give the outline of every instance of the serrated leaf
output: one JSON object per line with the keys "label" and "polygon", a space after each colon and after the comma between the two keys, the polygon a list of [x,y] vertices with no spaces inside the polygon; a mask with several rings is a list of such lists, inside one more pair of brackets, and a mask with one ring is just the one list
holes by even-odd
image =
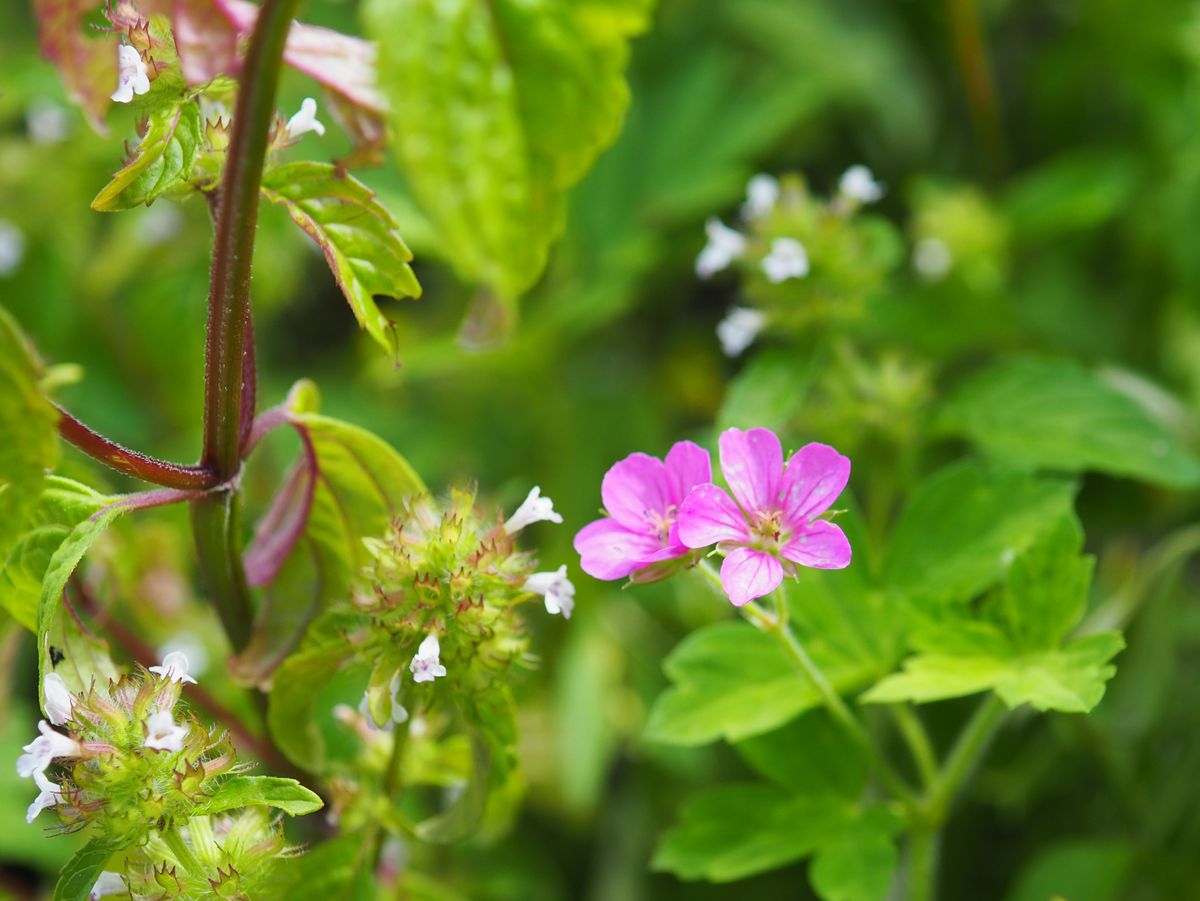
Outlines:
{"label": "serrated leaf", "polygon": [[391,325],[372,299],[377,295],[399,298],[420,296],[421,288],[408,264],[413,257],[397,231],[397,223],[367,187],[329,163],[300,162],[277,167],[264,174],[262,193],[272,202],[283,206],[291,217],[321,248],[336,280],[360,325],[386,350],[393,350],[394,342],[390,334]]}
{"label": "serrated leaf", "polygon": [[53,894],[54,901],[87,901],[96,882],[105,865],[116,849],[113,845],[101,839],[93,839],[75,854],[62,869]]}
{"label": "serrated leaf", "polygon": [[1012,464],[1072,472],[1094,470],[1177,488],[1200,486],[1200,459],[1154,419],[1135,400],[1112,387],[1074,361],[1028,358],[999,364],[969,381],[946,402],[939,417],[940,428],[970,440],[991,454]]}
{"label": "serrated leaf", "polygon": [[96,196],[91,205],[94,210],[108,212],[126,210],[142,204],[148,205],[161,195],[187,188],[202,138],[203,120],[198,105],[188,99],[179,99],[154,109],[147,116],[146,131],[129,161]]}
{"label": "serrated leaf", "polygon": [[110,96],[117,83],[117,41],[113,36],[100,34],[86,27],[86,21],[100,6],[94,0],[34,0],[34,11],[37,20],[42,54],[57,67],[71,99],[80,105],[89,121],[101,134],[107,133],[103,119],[111,102]]}
{"label": "serrated leaf", "polygon": [[884,580],[890,592],[903,598],[961,602],[968,600],[1000,579],[1006,562],[1031,545],[1044,531],[1054,526],[1070,511],[1075,488],[1073,482],[1057,479],[1039,479],[1017,474],[990,474],[977,464],[967,461],[946,467],[926,480],[914,491],[893,532],[884,564]]}
{"label": "serrated leaf", "polygon": [[651,864],[655,870],[670,872],[685,880],[706,879],[713,882],[729,882],[780,867],[801,859],[814,851],[851,816],[852,808],[842,799],[827,795],[792,796],[766,784],[724,785],[705,792],[689,800],[684,806],[677,824],[664,835]]}
{"label": "serrated leaf", "polygon": [[194,812],[198,816],[218,813],[232,809],[253,806],[262,806],[281,810],[290,815],[301,815],[311,813],[322,808],[323,804],[319,796],[293,779],[269,776],[251,776],[241,775],[232,777],[221,783],[213,795],[201,802]]}
{"label": "serrated leaf", "polygon": [[629,97],[623,76],[630,38],[646,27],[649,3],[611,0],[574,3],[465,0],[370,0],[363,9],[366,30],[380,45],[380,82],[390,101],[395,156],[425,214],[437,227],[445,255],[467,279],[483,283],[503,299],[514,299],[536,280],[545,264],[549,246],[563,230],[566,192],[617,134]]}

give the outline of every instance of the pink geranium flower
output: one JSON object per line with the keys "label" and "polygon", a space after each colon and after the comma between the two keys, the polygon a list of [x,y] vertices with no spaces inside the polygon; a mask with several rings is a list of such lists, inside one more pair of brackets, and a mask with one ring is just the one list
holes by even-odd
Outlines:
{"label": "pink geranium flower", "polygon": [[599,580],[623,579],[641,568],[688,555],[691,549],[680,541],[676,519],[681,504],[695,486],[712,482],[711,460],[708,452],[689,440],[674,444],[664,460],[642,453],[634,453],[613,465],[602,481],[602,499],[608,516],[584,527],[574,538],[574,547],[580,555],[583,570]]}
{"label": "pink geranium flower", "polygon": [[677,525],[679,541],[691,548],[704,548],[715,544],[726,554],[721,569],[721,582],[734,605],[741,606],[778,588],[785,574],[794,574],[796,565],[834,569],[849,566],[852,550],[841,528],[818,517],[828,509],[844,489],[850,475],[850,460],[825,444],[809,443],[793,455],[785,466],[779,438],[769,429],[758,428],[745,431],[730,428],[721,435],[719,444],[721,468],[737,502],[723,489],[710,483],[695,488],[680,507]]}

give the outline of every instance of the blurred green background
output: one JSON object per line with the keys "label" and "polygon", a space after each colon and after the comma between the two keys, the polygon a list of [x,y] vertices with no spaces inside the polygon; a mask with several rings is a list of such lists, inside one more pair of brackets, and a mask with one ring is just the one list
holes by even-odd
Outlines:
{"label": "blurred green background", "polygon": [[[751,174],[801,172],[815,191],[829,194],[848,165],[866,162],[889,190],[879,209],[905,243],[870,328],[943,379],[998,354],[1032,349],[1134,371],[1173,392],[1174,400],[1138,383],[1164,420],[1190,440],[1200,392],[1200,129],[1200,4],[1175,0],[1136,4],[1114,0],[887,2],[883,0],[660,0],[652,33],[635,42],[630,74],[633,100],[622,135],[571,195],[567,231],[505,348],[468,353],[455,337],[475,291],[454,278],[393,167],[360,173],[401,220],[425,297],[384,307],[398,325],[399,359],[390,361],[359,331],[319,256],[277,209],[263,209],[253,283],[263,406],[275,402],[303,375],[321,385],[324,412],[363,425],[393,442],[434,488],[477,481],[482,498],[511,509],[534,483],[553,499],[566,524],[531,529],[546,569],[567,560],[579,592],[572,620],[531,618],[542,666],[518,687],[529,798],[513,834],[497,846],[456,851],[447,863],[467,897],[489,899],[807,898],[794,867],[731,886],[690,885],[647,869],[655,843],[689,792],[747,772],[729,748],[663,749],[638,740],[648,705],[664,684],[660,660],[690,628],[729,615],[683,582],[625,590],[586,578],[570,548],[571,535],[597,514],[600,478],[611,463],[636,449],[660,455],[678,438],[711,439],[713,424],[738,418],[727,386],[745,364],[722,356],[713,329],[740,293],[736,279],[697,280],[692,269],[708,215],[735,216]],[[59,391],[65,405],[111,437],[170,459],[193,460],[200,445],[202,353],[210,230],[204,205],[165,203],[119,216],[92,212],[87,204],[117,165],[132,124],[121,110],[110,113],[111,137],[99,138],[67,104],[55,72],[39,58],[30,10],[16,0],[0,4],[0,223],[24,245],[18,261],[0,267],[0,296],[51,362],[79,364],[82,378]],[[1155,600],[1135,622],[1110,693],[1094,716],[1021,719],[1002,736],[952,823],[943,853],[945,898],[1048,901],[1048,885],[1075,901],[1200,898],[1200,616],[1186,571],[1178,564],[1154,583]],[[1086,480],[1079,504],[1103,589],[1125,584],[1144,548],[1195,517],[1197,500],[1095,475]],[[130,615],[153,643],[170,639],[193,599],[189,585],[168,585],[179,603],[162,601],[169,560],[192,566],[184,519],[169,512],[128,573]],[[0,885],[23,893],[68,854],[23,821],[26,787],[0,764]],[[874,395],[827,416],[791,417],[794,437],[852,448],[894,412]],[[3,647],[17,674],[6,695],[0,758],[11,759],[33,720],[32,642],[12,632]],[[955,251],[955,271],[936,283],[913,276],[907,259],[913,242],[933,231]],[[305,19],[358,33],[353,2],[308,0]],[[251,474],[249,501],[261,506],[289,449],[282,441]],[[131,487],[71,453],[63,469],[119,489]],[[304,153],[333,157],[347,148],[333,130]],[[291,72],[280,107],[292,110],[310,89]],[[934,733],[963,716],[954,702],[932,708]]]}

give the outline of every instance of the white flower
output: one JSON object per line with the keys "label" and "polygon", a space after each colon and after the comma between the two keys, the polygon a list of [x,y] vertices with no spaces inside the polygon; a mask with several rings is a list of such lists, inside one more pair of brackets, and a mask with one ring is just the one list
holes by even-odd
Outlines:
{"label": "white flower", "polygon": [[541,521],[548,521],[561,524],[564,520],[553,508],[553,502],[550,498],[540,496],[540,486],[534,486],[522,503],[510,518],[504,524],[505,533],[511,535],[533,523]]}
{"label": "white flower", "polygon": [[746,246],[746,237],[739,232],[726,226],[718,219],[714,217],[707,220],[705,226],[708,242],[696,259],[695,270],[699,277],[705,279],[724,269],[744,253]]}
{"label": "white flower", "polygon": [[38,726],[40,735],[22,749],[27,753],[18,756],[16,767],[18,775],[23,778],[33,778],[45,791],[47,785],[54,786],[44,779],[44,774],[53,759],[78,757],[82,752],[82,747],[78,741],[51,728],[45,720],[40,720]]}
{"label": "white flower", "polygon": [[102,871],[89,895],[90,901],[95,901],[103,896],[126,893],[127,890],[124,879],[120,874],[109,871]]}
{"label": "white flower", "polygon": [[136,48],[122,43],[118,48],[118,86],[111,96],[113,102],[127,103],[131,102],[135,94],[140,95],[147,93],[150,88],[147,67]]}
{"label": "white flower", "polygon": [[859,164],[851,167],[842,175],[839,184],[839,191],[843,196],[863,204],[873,203],[881,199],[884,193],[883,185],[876,181],[870,169],[864,165]]}
{"label": "white flower", "polygon": [[31,824],[36,818],[41,811],[56,804],[59,797],[57,793],[49,792],[42,790],[36,797],[27,809],[26,816],[26,820],[27,824]]}
{"label": "white flower", "polygon": [[561,614],[565,619],[569,619],[574,607],[575,588],[567,576],[567,568],[565,564],[554,571],[536,573],[528,577],[524,585],[524,589],[543,596],[546,610],[551,614]]}
{"label": "white flower", "polygon": [[914,249],[913,258],[913,266],[917,273],[924,278],[931,281],[937,281],[944,277],[950,270],[953,264],[953,256],[948,246],[941,239],[933,237],[920,240]]}
{"label": "white flower", "polygon": [[735,306],[730,309],[725,318],[718,323],[716,332],[723,351],[727,357],[735,357],[741,354],[755,339],[766,323],[766,315],[755,309]]}
{"label": "white flower", "polygon": [[26,126],[31,141],[36,144],[47,145],[58,143],[66,138],[70,130],[71,119],[68,112],[65,108],[47,100],[34,100],[26,110]]}
{"label": "white flower", "polygon": [[26,244],[24,234],[17,226],[6,220],[0,219],[0,277],[5,277],[15,272],[24,257]]}
{"label": "white flower", "polygon": [[63,679],[56,673],[48,673],[43,680],[43,692],[45,700],[45,711],[50,722],[55,725],[61,725],[70,719],[75,700],[74,696],[70,693]]}
{"label": "white flower", "polygon": [[765,174],[757,174],[750,179],[747,186],[747,198],[741,208],[742,217],[749,221],[761,218],[767,215],[774,209],[780,194],[780,187],[778,181],[772,176]]}
{"label": "white flower", "polygon": [[189,731],[189,726],[174,724],[171,710],[159,710],[147,718],[146,725],[147,735],[143,743],[143,747],[150,749],[173,752],[178,752],[182,750],[183,742]]}
{"label": "white flower", "polygon": [[804,277],[809,271],[809,262],[806,250],[800,242],[792,238],[782,237],[773,240],[769,252],[762,260],[761,266],[769,281],[776,284],[792,278]]}
{"label": "white flower", "polygon": [[187,655],[180,651],[171,651],[164,656],[161,665],[149,667],[149,671],[155,673],[172,682],[180,682],[196,684],[196,680],[188,674],[189,663]]}
{"label": "white flower", "polygon": [[299,111],[289,119],[285,128],[289,140],[295,141],[308,132],[315,132],[322,137],[325,133],[325,126],[316,117],[317,105],[315,100],[310,97],[303,100]]}
{"label": "white flower", "polygon": [[445,667],[439,662],[440,644],[436,634],[430,633],[422,642],[410,664],[410,670],[413,675],[413,681],[418,683],[434,681],[437,677],[444,677],[447,672]]}
{"label": "white flower", "polygon": [[[185,671],[199,675],[203,675],[208,668],[209,660],[209,655],[204,645],[195,637],[188,633],[182,632],[173,636],[157,649],[158,656],[165,662],[171,654],[176,653],[183,655],[186,661]],[[164,209],[177,210],[175,206],[164,206]],[[159,208],[155,205],[151,210]]]}

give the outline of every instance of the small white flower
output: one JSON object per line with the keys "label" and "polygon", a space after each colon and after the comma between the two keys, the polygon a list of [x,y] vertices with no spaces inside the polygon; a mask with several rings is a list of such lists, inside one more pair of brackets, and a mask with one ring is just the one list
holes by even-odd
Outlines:
{"label": "small white flower", "polygon": [[444,677],[447,673],[446,668],[439,662],[440,644],[436,634],[430,633],[422,642],[410,664],[410,670],[413,675],[413,681],[418,683],[427,682],[432,682],[439,677]]}
{"label": "small white flower", "polygon": [[15,272],[25,255],[26,243],[24,233],[15,225],[9,221],[0,219],[0,277],[6,277]]}
{"label": "small white flower", "polygon": [[747,198],[741,208],[742,217],[749,221],[761,218],[769,214],[774,208],[780,195],[780,187],[778,181],[772,176],[765,174],[757,174],[750,179],[747,186]]}
{"label": "small white flower", "polygon": [[735,306],[730,309],[725,318],[718,323],[716,332],[723,351],[729,357],[739,356],[755,339],[766,323],[766,316],[756,309]]}
{"label": "small white flower", "polygon": [[792,278],[801,278],[808,274],[810,268],[807,253],[803,245],[793,238],[781,237],[773,240],[768,254],[763,258],[761,266],[769,281],[776,284]]}
{"label": "small white flower", "polygon": [[851,167],[842,175],[839,184],[839,191],[843,196],[862,204],[873,203],[881,199],[884,193],[884,188],[882,184],[876,181],[870,169],[864,165],[859,164]]}
{"label": "small white flower", "polygon": [[70,719],[75,701],[74,697],[68,689],[63,679],[56,673],[48,673],[43,680],[43,690],[45,701],[45,711],[50,722],[55,725],[61,725]]}
{"label": "small white flower", "polygon": [[150,749],[173,752],[178,752],[182,750],[183,742],[189,731],[189,726],[174,724],[171,710],[161,710],[154,713],[147,718],[146,725],[147,735],[143,743],[143,747]]}
{"label": "small white flower", "polygon": [[126,893],[127,890],[124,879],[120,874],[109,871],[102,871],[91,891],[89,897],[90,901],[94,901],[105,896]]}
{"label": "small white flower", "polygon": [[31,825],[41,811],[56,804],[59,797],[57,793],[48,792],[43,790],[36,797],[32,803],[28,806],[26,814],[26,823]]}
{"label": "small white flower", "polygon": [[303,100],[299,111],[289,119],[285,128],[289,140],[295,141],[308,132],[315,132],[322,137],[325,133],[325,126],[316,117],[317,105],[315,99],[310,97]]}
{"label": "small white flower", "polygon": [[544,596],[545,609],[551,614],[561,614],[565,619],[569,619],[574,607],[575,588],[567,576],[567,568],[565,564],[554,571],[536,573],[528,577],[523,586],[525,590]]}
{"label": "small white flower", "polygon": [[189,664],[187,655],[180,651],[171,651],[164,656],[161,665],[149,667],[150,672],[155,673],[172,682],[179,682],[196,684],[196,680],[188,674]]}
{"label": "small white flower", "polygon": [[39,775],[44,781],[44,774],[53,759],[78,757],[82,752],[82,747],[78,741],[51,728],[45,719],[38,722],[39,736],[22,748],[26,753],[19,755],[16,764],[18,775],[23,778],[32,778],[45,790]]}
{"label": "small white flower", "polygon": [[[173,636],[157,649],[158,657],[165,662],[171,654],[176,653],[183,655],[186,661],[186,672],[203,676],[209,665],[209,654],[205,647],[199,640],[189,633],[182,632]],[[163,207],[172,210],[178,210],[174,205]],[[151,210],[159,208],[155,205]]]}
{"label": "small white flower", "polygon": [[33,143],[41,145],[55,144],[64,140],[69,133],[71,121],[69,113],[65,108],[47,100],[38,99],[32,102],[26,111],[26,125],[29,136]]}
{"label": "small white flower", "polygon": [[118,86],[111,96],[113,102],[127,103],[131,102],[135,94],[140,95],[147,93],[150,88],[147,67],[136,48],[122,43],[118,48]]}
{"label": "small white flower", "polygon": [[746,248],[746,237],[739,232],[726,226],[718,219],[714,217],[707,220],[705,226],[708,242],[696,259],[695,268],[696,274],[704,280],[724,269],[743,254]]}
{"label": "small white flower", "polygon": [[564,520],[553,508],[553,502],[550,498],[540,496],[540,487],[535,485],[522,503],[510,518],[504,523],[504,530],[509,536],[535,522],[548,521],[561,524]]}
{"label": "small white flower", "polygon": [[953,256],[948,246],[941,239],[933,237],[920,240],[914,249],[913,256],[913,266],[917,273],[927,280],[932,281],[940,280],[949,272],[953,265]]}

